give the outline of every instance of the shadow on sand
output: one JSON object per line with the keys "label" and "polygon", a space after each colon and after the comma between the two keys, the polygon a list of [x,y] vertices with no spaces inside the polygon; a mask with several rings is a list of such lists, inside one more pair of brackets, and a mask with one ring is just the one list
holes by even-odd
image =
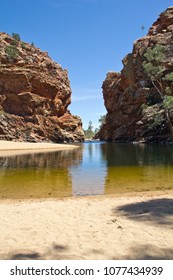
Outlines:
{"label": "shadow on sand", "polygon": [[[163,248],[158,247],[151,244],[147,245],[144,245],[136,246],[130,248],[130,253],[129,253],[122,258],[120,259],[130,260],[173,260],[173,249],[169,249]],[[112,259],[119,259],[119,258],[120,257],[116,256]]]}
{"label": "shadow on sand", "polygon": [[148,201],[134,203],[121,206],[114,209],[113,210],[114,213],[117,213],[117,211],[124,215],[128,218],[136,220],[140,222],[145,221],[150,221],[157,224],[169,225],[173,227],[173,199],[170,199],[165,198],[161,199],[157,199],[147,200]]}
{"label": "shadow on sand", "polygon": [[61,245],[54,243],[53,244],[50,248],[47,248],[44,252],[40,253],[41,252],[32,251],[24,249],[22,249],[19,251],[14,253],[12,251],[6,259],[13,260],[73,260],[84,259],[82,258],[69,252],[69,248],[70,247]]}
{"label": "shadow on sand", "polygon": [[61,259],[65,259],[65,257],[64,253],[68,251],[68,247],[66,246],[55,244],[53,244],[51,248],[48,249],[43,253],[42,254],[34,251],[24,250],[19,251],[21,252],[11,253],[9,259],[14,260],[41,260],[48,259],[53,260],[51,259],[56,259],[60,260]]}
{"label": "shadow on sand", "polygon": [[[132,219],[139,222],[148,222],[154,225],[158,226],[158,232],[160,227],[166,227],[170,230],[173,230],[173,199],[162,198],[164,199],[155,199],[147,200],[142,202],[138,202],[117,207],[112,210],[115,215],[119,214],[125,216],[129,219]],[[82,259],[81,257],[70,253],[70,247],[66,246],[54,243],[53,242],[52,246],[42,253],[23,249],[17,252],[11,252],[7,259],[16,260],[59,260],[72,259],[70,260]],[[143,260],[173,260],[173,248],[164,248],[162,245],[157,247],[158,246],[151,244],[136,245],[130,248],[128,254],[121,257],[121,258],[126,260],[130,259]],[[114,256],[110,259],[120,259],[120,257],[121,256]]]}
{"label": "shadow on sand", "polygon": [[[141,202],[132,203],[117,207],[112,210],[115,215],[119,214],[126,217],[126,218],[134,220],[140,223],[142,222],[149,223],[157,227],[158,227],[158,233],[161,227],[169,229],[168,230],[173,232],[173,199],[163,198],[158,199],[152,199]],[[159,247],[155,245],[151,244],[145,244],[143,245],[138,245],[134,246],[129,249],[129,253],[122,258],[127,259],[148,260],[152,259],[159,260],[173,260],[173,248],[164,248],[161,243]],[[116,255],[114,259],[120,259]]]}

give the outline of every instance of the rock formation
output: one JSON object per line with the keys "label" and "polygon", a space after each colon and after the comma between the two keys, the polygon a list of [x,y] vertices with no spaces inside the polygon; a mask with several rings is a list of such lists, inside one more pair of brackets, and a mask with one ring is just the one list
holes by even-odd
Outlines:
{"label": "rock formation", "polygon": [[37,142],[43,141],[62,142],[75,142],[84,140],[84,134],[82,128],[82,123],[80,118],[72,115],[67,109],[71,101],[71,89],[67,70],[63,70],[61,66],[53,61],[46,52],[41,51],[33,45],[21,41],[18,34],[9,35],[5,33],[0,33],[0,139]]}
{"label": "rock formation", "polygon": [[[102,86],[105,105],[107,112],[106,121],[97,135],[97,137],[103,140],[117,142],[115,141],[124,142],[130,141],[159,142],[172,141],[171,132],[165,114],[159,93],[153,85],[144,70],[143,63],[145,58],[145,54],[148,48],[152,48],[157,45],[165,46],[167,51],[166,52],[163,64],[165,68],[165,74],[173,72],[173,7],[170,7],[160,15],[158,19],[150,29],[147,35],[134,42],[133,51],[123,59],[123,64],[124,66],[121,73],[109,72]],[[173,83],[169,82],[163,81],[163,87],[165,91],[165,94],[173,95]],[[170,119],[173,125],[173,106],[169,109]],[[166,93],[166,88],[169,85],[169,93]]]}

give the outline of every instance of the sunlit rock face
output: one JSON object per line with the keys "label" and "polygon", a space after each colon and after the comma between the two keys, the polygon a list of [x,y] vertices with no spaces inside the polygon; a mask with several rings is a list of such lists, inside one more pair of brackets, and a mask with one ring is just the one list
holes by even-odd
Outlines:
{"label": "sunlit rock face", "polygon": [[84,140],[84,134],[82,128],[82,123],[80,118],[71,114],[68,107],[71,102],[71,89],[67,70],[63,70],[61,66],[55,62],[48,56],[47,52],[43,52],[34,46],[12,37],[5,33],[0,33],[0,139],[38,142],[42,141],[63,142],[80,142]]}
{"label": "sunlit rock face", "polygon": [[[169,7],[165,12],[163,12],[149,30],[148,34],[134,42],[132,53],[127,55],[123,60],[124,67],[120,73],[110,72],[107,75],[102,87],[105,106],[107,110],[106,122],[96,136],[102,140],[117,142],[142,141],[149,142],[160,142],[171,141],[171,133],[162,108],[159,94],[145,73],[143,67],[144,55],[149,47],[153,47],[158,44],[166,47],[165,62],[164,60],[165,73],[173,72],[173,7]],[[156,115],[158,115],[161,121],[154,124]],[[170,110],[170,118],[173,124],[173,110]],[[173,96],[173,86],[169,84],[171,92],[168,94]],[[165,89],[168,85],[166,81],[162,84]],[[151,105],[144,109],[145,103]]]}

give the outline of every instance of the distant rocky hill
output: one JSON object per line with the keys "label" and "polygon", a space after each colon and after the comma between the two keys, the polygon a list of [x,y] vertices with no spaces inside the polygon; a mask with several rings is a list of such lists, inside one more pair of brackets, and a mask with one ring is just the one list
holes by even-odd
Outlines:
{"label": "distant rocky hill", "polygon": [[[100,140],[126,142],[132,141],[157,142],[167,142],[172,141],[171,123],[173,127],[173,103],[171,99],[169,99],[169,105],[166,110],[163,103],[165,96],[173,96],[173,10],[173,6],[164,11],[150,29],[147,35],[134,42],[132,53],[127,55],[123,60],[123,64],[124,66],[121,73],[109,72],[102,86],[105,105],[107,112],[106,120],[96,137],[102,139]],[[152,81],[152,77],[149,77],[144,69],[144,62],[146,59],[146,54],[149,49],[151,50],[158,46],[163,46],[165,49],[165,56],[160,65],[162,72],[161,81],[159,86],[159,78],[157,82],[158,86]],[[157,88],[162,86],[164,97],[163,99]]]}
{"label": "distant rocky hill", "polygon": [[33,45],[21,41],[18,34],[9,35],[5,33],[0,33],[0,139],[25,141],[38,142],[42,141],[63,142],[84,141],[84,134],[82,128],[82,123],[80,118],[71,114],[67,109],[71,101],[71,89],[67,70],[63,70],[61,66],[53,61],[46,52],[41,51]]}

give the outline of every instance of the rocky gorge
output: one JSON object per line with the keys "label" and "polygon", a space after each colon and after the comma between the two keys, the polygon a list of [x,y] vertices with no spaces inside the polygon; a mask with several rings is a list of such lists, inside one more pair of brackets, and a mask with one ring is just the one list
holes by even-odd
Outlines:
{"label": "rocky gorge", "polygon": [[44,52],[34,46],[34,44],[29,44],[20,40],[20,36],[16,33],[11,36],[3,32],[0,35],[0,140],[7,140],[23,141],[36,142],[57,142],[61,143],[66,142],[80,142],[84,140],[84,136],[81,119],[77,116],[72,115],[68,109],[68,107],[71,102],[71,89],[67,70],[63,70],[61,66],[50,58],[47,52]]}
{"label": "rocky gorge", "polygon": [[[173,11],[173,7],[169,7],[165,12],[163,12],[149,30],[148,34],[134,42],[132,53],[126,55],[122,62],[123,62],[123,68],[120,73],[114,72],[109,72],[102,86],[103,92],[104,102],[107,112],[105,123],[102,126],[96,137],[102,140],[117,142],[128,142],[132,141],[149,142],[172,142],[172,133],[170,128],[173,124],[173,104],[171,99],[173,94]],[[165,53],[164,58],[161,62],[162,70],[162,77],[161,74],[158,81],[162,87],[164,98],[162,98],[161,93],[151,77],[148,76],[144,68],[144,62],[146,59],[146,54],[147,50],[151,50],[157,46],[161,46],[165,48]],[[168,96],[171,101],[166,110],[163,104],[163,99]],[[166,75],[170,78],[166,80]]]}

